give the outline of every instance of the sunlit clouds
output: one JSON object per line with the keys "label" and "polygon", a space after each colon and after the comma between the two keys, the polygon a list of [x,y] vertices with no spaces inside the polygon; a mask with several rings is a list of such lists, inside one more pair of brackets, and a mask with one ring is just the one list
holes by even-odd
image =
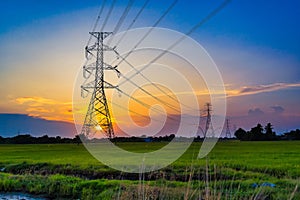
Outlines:
{"label": "sunlit clouds", "polygon": [[72,102],[61,102],[56,100],[43,98],[44,97],[20,97],[15,99],[15,103],[23,107],[28,115],[45,119],[50,120],[73,122],[72,107]]}
{"label": "sunlit clouds", "polygon": [[227,96],[230,97],[238,96],[251,95],[268,92],[273,92],[279,90],[289,89],[296,88],[300,88],[300,83],[272,83],[274,84],[264,85],[246,86],[237,89],[227,90]]}

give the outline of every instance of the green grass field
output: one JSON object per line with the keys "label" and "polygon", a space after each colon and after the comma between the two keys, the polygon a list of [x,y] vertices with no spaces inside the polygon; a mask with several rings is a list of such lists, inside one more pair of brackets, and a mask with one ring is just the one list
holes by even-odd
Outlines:
{"label": "green grass field", "polygon": [[[44,194],[50,198],[112,199],[197,199],[201,198],[216,199],[257,199],[300,199],[300,195],[297,186],[300,182],[300,141],[253,142],[223,141],[218,143],[206,159],[196,159],[201,143],[194,143],[183,156],[171,165],[159,171],[143,174],[128,174],[116,171],[100,163],[81,145],[72,144],[38,145],[0,145],[0,169],[4,172],[0,172],[0,191],[21,191],[36,194]],[[141,149],[150,151],[160,148],[167,143],[123,143],[117,144],[127,150],[137,152]],[[267,185],[260,186],[264,183],[273,183],[274,187]],[[255,182],[258,186],[254,187]]]}

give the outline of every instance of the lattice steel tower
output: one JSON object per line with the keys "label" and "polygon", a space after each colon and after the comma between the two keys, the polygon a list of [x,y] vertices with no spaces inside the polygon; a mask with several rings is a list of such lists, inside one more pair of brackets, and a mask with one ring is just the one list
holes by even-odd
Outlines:
{"label": "lattice steel tower", "polygon": [[[103,132],[106,136],[110,138],[114,137],[114,133],[111,116],[109,110],[105,93],[105,88],[115,88],[117,87],[105,81],[104,76],[105,75],[104,70],[112,70],[118,73],[120,73],[117,68],[117,66],[113,67],[109,65],[104,62],[104,51],[115,51],[114,49],[104,44],[104,39],[109,36],[113,32],[90,32],[91,35],[96,38],[96,42],[92,45],[85,48],[87,60],[95,60],[90,64],[83,66],[83,75],[86,80],[81,87],[81,96],[84,98],[88,96],[84,94],[92,93],[88,108],[85,118],[83,128],[82,126],[81,134],[88,136],[97,132]],[[94,78],[90,81],[86,81],[91,78],[90,77]]]}
{"label": "lattice steel tower", "polygon": [[210,136],[214,137],[214,131],[211,120],[211,105],[210,103],[207,103],[205,104],[206,108],[206,122],[204,134],[204,137],[206,137],[209,130],[210,130]]}
{"label": "lattice steel tower", "polygon": [[227,138],[231,138],[230,124],[228,117],[226,120],[226,133],[225,137]]}

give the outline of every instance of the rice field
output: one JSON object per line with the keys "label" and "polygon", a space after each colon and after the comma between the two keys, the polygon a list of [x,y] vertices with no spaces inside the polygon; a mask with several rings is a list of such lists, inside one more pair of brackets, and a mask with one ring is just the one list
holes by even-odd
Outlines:
{"label": "rice field", "polygon": [[[188,150],[179,159],[169,166],[158,171],[142,174],[132,174],[117,171],[104,165],[94,158],[82,145],[72,144],[59,144],[5,145],[0,145],[0,192],[23,192],[44,196],[51,199],[159,199],[300,199],[300,193],[298,187],[300,180],[300,141],[245,142],[229,140],[231,141],[220,141],[205,159],[196,159],[201,143],[195,141]],[[131,152],[152,151],[158,149],[167,144],[163,142],[138,142],[132,143],[124,142],[117,145]]]}

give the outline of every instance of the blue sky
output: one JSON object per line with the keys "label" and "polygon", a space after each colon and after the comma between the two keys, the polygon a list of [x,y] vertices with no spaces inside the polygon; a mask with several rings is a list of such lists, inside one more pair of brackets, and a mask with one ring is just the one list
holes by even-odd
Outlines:
{"label": "blue sky", "polygon": [[[235,43],[239,42],[243,44],[254,45],[261,47],[267,47],[289,55],[299,59],[300,55],[300,49],[299,45],[300,41],[300,30],[299,25],[300,13],[299,9],[300,5],[300,1],[285,1],[281,0],[273,1],[253,1],[242,0],[238,1],[231,1],[227,7],[195,33],[196,39],[200,39],[205,36],[232,39]],[[78,11],[91,9],[90,13],[87,17],[96,17],[97,11],[101,4],[100,0],[81,1],[75,0],[67,0],[63,1],[47,0],[42,1],[34,0],[30,0],[20,1],[13,0],[9,1],[1,1],[0,26],[0,35],[8,34],[13,30],[26,25],[31,24],[37,21],[58,16],[62,16],[67,13],[75,13]],[[206,15],[222,1],[179,1],[176,6],[160,25],[161,26],[174,29],[181,32],[185,32],[202,18]],[[151,11],[152,18],[147,20],[149,25],[172,1],[165,1],[163,4],[156,0],[152,0],[147,9]],[[127,1],[116,2],[117,9],[126,6]],[[143,2],[135,2],[134,7],[139,8]],[[90,26],[95,22],[91,19]],[[86,18],[86,16],[81,17]]]}
{"label": "blue sky", "polygon": [[[256,116],[249,116],[249,110],[259,109],[263,111],[261,118],[270,116],[273,111],[272,106],[281,106],[285,111],[277,116],[279,122],[275,125],[279,130],[300,127],[300,109],[299,105],[300,95],[300,28],[299,24],[300,16],[300,1],[259,1],[233,0],[220,12],[213,18],[193,33],[191,36],[205,48],[214,60],[222,74],[228,92],[240,92],[239,94],[228,98],[228,115],[237,120],[237,127],[241,122],[237,119],[242,116],[247,118],[249,123],[240,125],[249,128],[254,125]],[[89,37],[88,33],[93,25],[101,4],[100,0],[91,0],[87,1],[69,0],[62,1],[56,0],[22,0],[0,1],[0,74],[1,82],[0,93],[0,113],[19,113],[51,120],[56,120],[70,109],[68,105],[72,97],[72,84],[78,68],[82,63],[84,46]],[[187,31],[223,1],[189,1],[179,0],[175,7],[163,20],[158,26],[173,29],[183,33]],[[134,27],[151,26],[163,12],[173,1],[166,1],[150,0],[149,4]],[[117,0],[107,29],[112,29],[116,21],[127,5],[127,1]],[[32,101],[43,101],[44,106],[56,104],[61,105],[61,109],[47,109],[48,111],[53,110],[51,114],[32,109]],[[135,1],[128,17],[121,29],[123,30],[145,1]],[[241,93],[246,88],[251,89],[251,93]],[[107,11],[112,1],[108,0],[105,9]],[[66,116],[60,119],[68,122],[70,117]],[[45,67],[40,67],[42,63],[47,63]],[[24,87],[16,88],[16,84]],[[31,101],[23,100],[31,97]],[[66,69],[64,74],[60,69]],[[54,61],[50,66],[49,60]],[[292,123],[291,117],[295,119]],[[51,82],[54,76],[55,81]]]}

